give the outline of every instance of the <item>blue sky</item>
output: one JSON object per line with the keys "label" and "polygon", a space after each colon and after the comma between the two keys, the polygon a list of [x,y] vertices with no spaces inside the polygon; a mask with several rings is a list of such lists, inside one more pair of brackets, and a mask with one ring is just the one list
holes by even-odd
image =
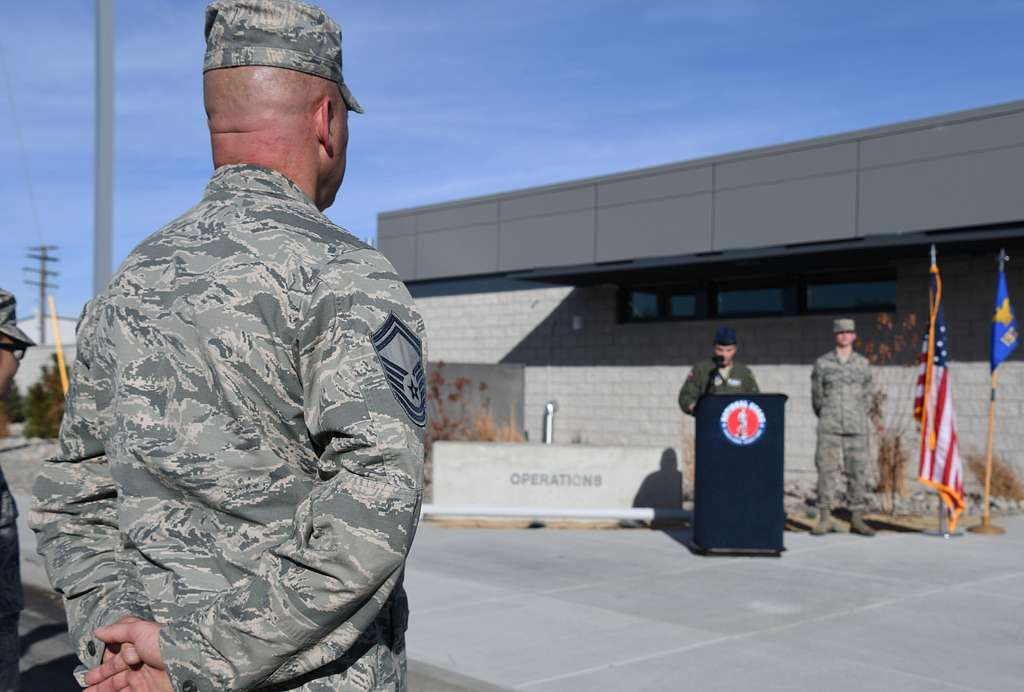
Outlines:
{"label": "blue sky", "polygon": [[[391,0],[386,3],[325,1],[321,4],[344,27],[346,78],[368,113],[352,117],[348,175],[329,217],[362,238],[374,236],[377,212],[675,161],[894,122],[1022,98],[1024,2],[819,2],[556,0]],[[16,108],[39,219],[38,235],[6,87],[0,80],[0,285],[21,293],[23,314],[35,311],[31,289],[21,283],[24,248],[41,241],[61,245],[59,312],[75,315],[91,294],[94,47],[93,0],[36,0],[30,3],[5,3],[0,45]],[[201,94],[203,2],[190,0],[116,0],[115,266],[139,241],[197,201],[211,168]]]}

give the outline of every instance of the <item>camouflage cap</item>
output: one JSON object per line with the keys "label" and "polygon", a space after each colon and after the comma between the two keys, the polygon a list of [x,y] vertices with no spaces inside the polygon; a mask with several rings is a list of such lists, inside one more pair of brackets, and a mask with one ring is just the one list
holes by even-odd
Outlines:
{"label": "camouflage cap", "polygon": [[855,332],[855,323],[853,319],[847,318],[836,318],[833,323],[833,333],[851,332]]}
{"label": "camouflage cap", "polygon": [[320,77],[337,83],[344,101],[350,110],[363,114],[363,109],[345,83],[342,73],[342,39],[340,27],[320,8],[293,0],[215,0],[206,9],[205,33],[207,46],[203,71],[238,66],[270,66],[294,70]]}
{"label": "camouflage cap", "polygon": [[16,300],[14,295],[6,290],[0,289],[0,333],[16,341],[29,346],[34,346],[35,342],[30,338],[17,326],[16,317]]}

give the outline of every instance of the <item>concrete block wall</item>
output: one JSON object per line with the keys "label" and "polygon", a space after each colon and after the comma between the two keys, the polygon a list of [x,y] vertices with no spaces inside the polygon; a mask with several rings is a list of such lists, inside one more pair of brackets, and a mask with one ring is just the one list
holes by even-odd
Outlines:
{"label": "concrete block wall", "polygon": [[430,361],[481,363],[515,362],[505,357],[528,336],[535,332],[573,289],[559,287],[507,292],[493,292],[418,299],[416,303],[423,316],[428,331],[427,354]]}
{"label": "concrete block wall", "polygon": [[[457,362],[513,362],[526,364],[525,423],[531,440],[540,440],[544,403],[558,401],[556,441],[600,445],[687,446],[687,436],[692,436],[692,420],[681,414],[676,403],[677,392],[693,363],[708,355],[716,322],[618,323],[616,310],[617,288],[610,286],[575,288],[558,287],[494,293],[423,298],[417,301],[427,324],[430,359]],[[763,391],[787,393],[786,468],[792,476],[812,478],[816,420],[810,406],[809,377],[814,359],[830,348],[832,314],[730,320],[740,334],[740,359],[752,365]],[[989,379],[988,344],[995,275],[991,252],[973,256],[953,256],[940,260],[952,354],[954,394],[963,453],[983,453],[987,431]],[[995,451],[1016,467],[1024,480],[1024,429],[1017,421],[1024,412],[1024,363],[1019,352],[1001,367]],[[888,418],[903,421],[912,455],[916,457],[916,432],[909,420],[916,370],[913,366],[876,367],[876,380],[886,389]],[[899,325],[913,312],[923,318],[927,304],[927,263],[898,265],[897,311],[888,315]],[[876,343],[887,338],[876,314],[857,314],[860,337]],[[1007,270],[1010,291],[1024,316],[1024,268]],[[901,362],[912,362],[917,351],[921,329],[908,330]]]}

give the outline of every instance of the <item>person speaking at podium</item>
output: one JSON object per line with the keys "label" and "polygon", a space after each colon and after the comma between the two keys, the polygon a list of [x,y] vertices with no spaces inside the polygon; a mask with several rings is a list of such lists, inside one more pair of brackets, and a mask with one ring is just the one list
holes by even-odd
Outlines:
{"label": "person speaking at podium", "polygon": [[738,349],[736,333],[733,328],[723,326],[716,330],[712,357],[693,366],[679,393],[679,406],[685,414],[693,415],[697,402],[701,396],[708,394],[731,394],[756,393],[760,392],[755,378],[749,367],[734,360]]}

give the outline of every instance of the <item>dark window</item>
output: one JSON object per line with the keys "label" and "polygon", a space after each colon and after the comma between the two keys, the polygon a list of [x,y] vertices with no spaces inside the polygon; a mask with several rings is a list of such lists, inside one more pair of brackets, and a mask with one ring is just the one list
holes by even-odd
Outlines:
{"label": "dark window", "polygon": [[691,282],[663,285],[642,285],[636,288],[623,286],[619,294],[619,319],[623,322],[639,322],[697,320],[823,313],[892,310],[896,308],[896,279],[894,273],[884,268],[872,268],[856,275],[848,272],[797,276],[768,276],[697,285]]}
{"label": "dark window", "polygon": [[750,315],[783,314],[786,309],[786,290],[782,287],[767,287],[765,288],[721,288],[717,294],[717,314],[722,316],[735,315]]}
{"label": "dark window", "polygon": [[668,295],[668,317],[673,318],[692,318],[697,316],[697,295],[694,293],[673,293]]}
{"label": "dark window", "polygon": [[637,291],[628,291],[627,315],[627,319],[634,320],[641,320],[656,319],[660,316],[659,311],[659,303],[658,294],[653,292]]}
{"label": "dark window", "polygon": [[806,287],[805,310],[815,312],[828,312],[850,310],[865,310],[894,309],[896,302],[896,282],[893,278],[871,281],[842,281],[822,282],[809,280]]}
{"label": "dark window", "polygon": [[707,314],[706,304],[708,295],[703,290],[664,290],[657,288],[646,288],[644,289],[623,289],[620,294],[620,319],[625,322],[638,321],[704,319]]}

